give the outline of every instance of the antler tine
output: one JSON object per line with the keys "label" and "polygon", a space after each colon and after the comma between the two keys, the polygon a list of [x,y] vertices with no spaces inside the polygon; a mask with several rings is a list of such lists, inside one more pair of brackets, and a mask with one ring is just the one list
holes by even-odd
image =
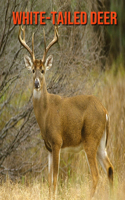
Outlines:
{"label": "antler tine", "polygon": [[[35,61],[34,48],[34,34],[33,32],[32,39],[32,51],[30,48],[26,43],[25,40],[25,25],[23,29],[21,25],[19,28],[19,31],[18,38],[20,42],[29,52],[30,53],[33,60],[34,61]],[[23,39],[21,36],[21,30],[23,34]]]}
{"label": "antler tine", "polygon": [[[45,30],[43,28],[44,39],[44,43],[45,53],[46,51],[46,39],[45,34]],[[44,57],[44,59],[45,59],[45,58]]]}
{"label": "antler tine", "polygon": [[56,25],[55,24],[54,29],[55,29],[54,36],[53,40],[51,41],[47,47],[46,49],[46,43],[45,34],[45,30],[44,33],[44,40],[45,50],[42,60],[42,62],[45,62],[45,59],[48,51],[58,40],[58,26]]}
{"label": "antler tine", "polygon": [[21,25],[21,29],[23,33],[23,39],[25,42],[25,25],[23,29]]}
{"label": "antler tine", "polygon": [[34,32],[32,35],[32,56],[34,62],[35,60],[34,47]]}

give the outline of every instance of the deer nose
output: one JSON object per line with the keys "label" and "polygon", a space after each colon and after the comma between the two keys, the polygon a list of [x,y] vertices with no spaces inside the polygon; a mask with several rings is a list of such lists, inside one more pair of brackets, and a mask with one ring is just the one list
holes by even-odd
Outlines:
{"label": "deer nose", "polygon": [[40,86],[39,79],[37,78],[36,77],[35,82],[34,84],[36,89],[38,89]]}

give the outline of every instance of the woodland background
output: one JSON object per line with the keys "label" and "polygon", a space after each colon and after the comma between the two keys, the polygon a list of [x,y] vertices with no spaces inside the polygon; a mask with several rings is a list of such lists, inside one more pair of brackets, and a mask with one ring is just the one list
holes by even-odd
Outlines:
{"label": "woodland background", "polygon": [[[52,10],[65,12],[70,11],[73,16],[74,11],[86,11],[88,14],[92,11],[116,11],[118,15],[118,24],[110,26],[93,26],[88,23],[86,26],[67,26],[61,25],[59,29],[59,42],[50,50],[49,54],[53,54],[54,58],[54,63],[52,69],[46,74],[47,90],[51,93],[69,96],[80,94],[93,94],[99,98],[110,114],[110,135],[108,143],[108,154],[114,166],[115,175],[114,176],[114,186],[115,190],[113,199],[124,199],[124,193],[125,185],[124,181],[125,175],[125,84],[125,12],[124,13],[125,4],[125,0],[96,0],[92,1],[88,0],[80,1],[82,0],[47,0],[12,0],[0,1],[0,81],[0,185],[0,199],[46,199],[47,194],[47,152],[40,134],[40,130],[35,118],[32,103],[32,74],[24,67],[24,54],[29,54],[20,44],[18,40],[18,33],[19,27],[13,25],[12,14],[13,11],[30,11],[45,11],[49,17]],[[90,188],[89,188],[91,177],[87,164],[84,152],[77,154],[61,154],[59,181],[59,194],[60,199],[83,199],[89,194]],[[44,50],[43,27],[45,28],[47,44],[52,40],[54,31],[51,21],[48,21],[46,26],[35,25],[26,27],[26,41],[31,47],[31,37],[33,32],[35,32],[35,52],[36,58],[41,58]],[[108,183],[106,176],[99,166],[99,171],[101,172],[99,184],[95,198],[110,199]]]}

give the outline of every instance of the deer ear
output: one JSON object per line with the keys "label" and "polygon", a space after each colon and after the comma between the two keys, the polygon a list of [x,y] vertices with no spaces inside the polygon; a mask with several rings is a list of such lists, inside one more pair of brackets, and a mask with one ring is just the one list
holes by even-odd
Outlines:
{"label": "deer ear", "polygon": [[53,60],[53,56],[51,54],[46,60],[45,64],[46,70],[49,70],[52,66]]}
{"label": "deer ear", "polygon": [[28,70],[32,70],[33,63],[32,62],[29,56],[25,55],[24,58],[25,65]]}

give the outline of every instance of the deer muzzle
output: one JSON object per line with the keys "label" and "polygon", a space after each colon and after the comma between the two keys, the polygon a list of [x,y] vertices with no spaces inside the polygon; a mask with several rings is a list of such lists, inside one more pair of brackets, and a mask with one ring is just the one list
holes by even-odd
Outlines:
{"label": "deer muzzle", "polygon": [[36,89],[39,89],[40,87],[40,80],[37,78],[36,77],[34,85]]}

